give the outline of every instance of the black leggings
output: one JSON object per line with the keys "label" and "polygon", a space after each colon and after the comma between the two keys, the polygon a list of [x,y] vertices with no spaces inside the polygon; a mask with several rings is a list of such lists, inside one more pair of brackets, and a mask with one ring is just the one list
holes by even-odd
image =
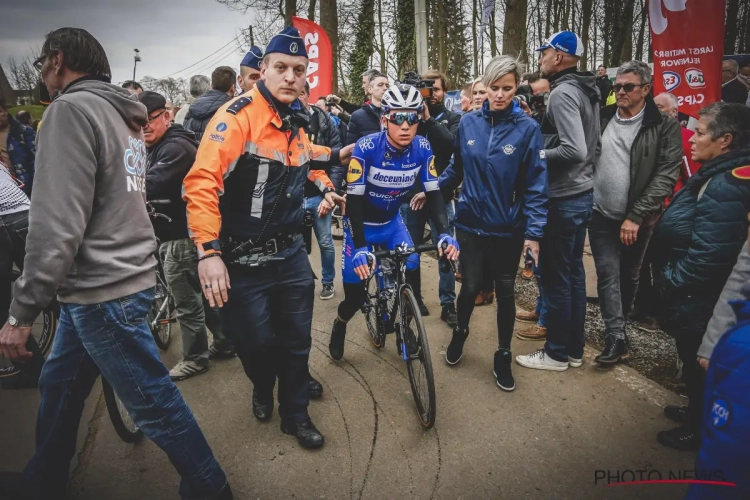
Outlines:
{"label": "black leggings", "polygon": [[489,276],[494,283],[497,303],[498,348],[510,349],[515,319],[514,285],[523,246],[523,239],[519,238],[514,239],[476,235],[457,228],[456,235],[461,251],[459,259],[462,267],[462,279],[461,288],[457,301],[458,328],[468,328],[476,297],[482,286],[484,277]]}

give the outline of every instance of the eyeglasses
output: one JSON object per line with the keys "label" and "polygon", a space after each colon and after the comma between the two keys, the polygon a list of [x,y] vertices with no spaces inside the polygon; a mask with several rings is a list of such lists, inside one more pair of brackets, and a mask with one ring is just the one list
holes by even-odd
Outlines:
{"label": "eyeglasses", "polygon": [[46,60],[47,56],[46,53],[35,60],[32,64],[34,68],[38,71],[41,71],[41,69],[45,60]]}
{"label": "eyeglasses", "polygon": [[166,109],[152,117],[151,116],[147,117],[148,122],[149,126],[151,124],[166,112]]}
{"label": "eyeglasses", "polygon": [[406,122],[411,126],[417,124],[419,121],[419,115],[414,112],[396,112],[388,115],[388,121],[399,126]]}
{"label": "eyeglasses", "polygon": [[626,84],[614,84],[612,88],[616,94],[620,92],[620,90],[624,90],[627,94],[628,93],[632,92],[636,87],[642,87],[649,84],[639,84],[630,83]]}

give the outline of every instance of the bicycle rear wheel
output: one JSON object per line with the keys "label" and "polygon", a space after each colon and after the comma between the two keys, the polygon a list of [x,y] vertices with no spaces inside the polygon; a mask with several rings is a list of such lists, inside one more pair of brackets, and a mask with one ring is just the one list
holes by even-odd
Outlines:
{"label": "bicycle rear wheel", "polygon": [[[52,304],[43,310],[34,323],[29,341],[35,341],[42,355],[46,357],[51,347],[57,326],[57,303],[54,299]],[[0,378],[5,378],[14,376],[20,373],[22,365],[13,362],[0,354]],[[11,276],[11,281],[15,281],[21,274],[14,270]]]}
{"label": "bicycle rear wheel", "polygon": [[115,430],[119,437],[126,443],[134,443],[140,441],[143,436],[143,432],[136,426],[123,404],[118,398],[110,384],[102,376],[102,387],[106,405],[109,416]]}
{"label": "bicycle rear wheel", "polygon": [[171,343],[171,330],[172,316],[174,308],[173,301],[166,284],[159,266],[157,273],[157,284],[156,284],[154,301],[147,316],[147,320],[152,334],[157,345],[161,350],[166,351]]}
{"label": "bicycle rear wheel", "polygon": [[408,353],[406,362],[409,379],[420,422],[424,428],[429,429],[434,426],[436,418],[436,396],[430,351],[425,328],[413,290],[408,285],[402,287],[400,293],[400,330]]}
{"label": "bicycle rear wheel", "polygon": [[362,308],[365,317],[368,330],[373,345],[378,348],[382,348],[385,344],[385,334],[382,322],[379,301],[379,289],[376,275],[371,275],[366,282],[366,294],[365,303]]}

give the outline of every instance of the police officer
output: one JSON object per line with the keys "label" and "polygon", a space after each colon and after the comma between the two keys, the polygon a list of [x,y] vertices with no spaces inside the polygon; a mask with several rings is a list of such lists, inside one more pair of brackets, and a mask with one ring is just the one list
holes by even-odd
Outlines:
{"label": "police officer", "polygon": [[263,52],[258,46],[252,46],[243,59],[240,65],[240,73],[237,78],[237,82],[243,93],[248,92],[253,89],[255,85],[260,78],[260,65],[263,59]]}
{"label": "police officer", "polygon": [[209,302],[223,308],[223,319],[227,334],[233,339],[245,372],[254,384],[253,403],[265,406],[269,418],[273,408],[273,388],[277,374],[279,381],[278,397],[282,432],[296,436],[303,448],[318,448],[324,444],[324,438],[311,421],[307,411],[309,399],[308,370],[314,290],[313,276],[300,233],[303,220],[304,183],[308,178],[320,189],[326,203],[321,203],[319,210],[324,215],[344,199],[335,193],[333,185],[323,170],[310,170],[310,161],[348,163],[352,148],[334,149],[313,145],[301,129],[307,125],[309,117],[298,100],[305,82],[308,59],[303,40],[296,29],[289,27],[271,39],[261,66],[261,78],[250,92],[233,100],[218,111],[210,123],[199,148],[196,162],[184,183],[184,197],[187,203],[188,225],[201,256],[198,267],[201,284]]}

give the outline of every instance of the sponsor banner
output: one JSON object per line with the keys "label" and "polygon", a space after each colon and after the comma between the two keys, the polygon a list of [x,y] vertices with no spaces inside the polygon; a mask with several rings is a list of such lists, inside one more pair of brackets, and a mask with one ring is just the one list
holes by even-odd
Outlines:
{"label": "sponsor banner", "polygon": [[320,96],[324,97],[332,93],[333,57],[330,40],[324,29],[317,24],[304,18],[292,17],[292,25],[298,29],[304,41],[309,60],[307,71],[307,80],[310,86],[310,102],[314,103]]}
{"label": "sponsor banner", "polygon": [[678,98],[680,112],[697,118],[699,110],[721,99],[721,68],[723,59],[725,0],[649,0],[649,19],[652,32],[652,40],[654,68],[654,93],[670,92]]}
{"label": "sponsor banner", "polygon": [[402,188],[408,188],[413,186],[420,168],[418,167],[410,170],[400,171],[387,170],[374,167],[370,167],[368,171],[368,182],[372,185],[382,187],[395,189]]}
{"label": "sponsor banner", "polygon": [[453,112],[460,113],[462,112],[461,107],[461,101],[460,90],[455,90],[453,91],[449,91],[445,93],[444,104],[445,108]]}

